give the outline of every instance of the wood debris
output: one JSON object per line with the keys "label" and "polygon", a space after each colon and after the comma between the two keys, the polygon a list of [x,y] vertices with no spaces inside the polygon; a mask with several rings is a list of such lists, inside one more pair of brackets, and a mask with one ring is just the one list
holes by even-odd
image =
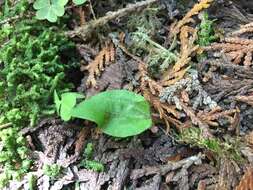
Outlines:
{"label": "wood debris", "polygon": [[91,36],[92,32],[97,28],[102,26],[106,24],[110,21],[114,19],[122,17],[135,11],[138,9],[141,9],[146,7],[154,3],[158,2],[158,0],[148,0],[144,1],[138,2],[134,4],[129,4],[126,8],[120,9],[114,12],[109,12],[111,13],[103,17],[91,21],[83,26],[77,28],[73,31],[68,32],[65,34],[71,37],[78,36],[79,36],[84,40]]}

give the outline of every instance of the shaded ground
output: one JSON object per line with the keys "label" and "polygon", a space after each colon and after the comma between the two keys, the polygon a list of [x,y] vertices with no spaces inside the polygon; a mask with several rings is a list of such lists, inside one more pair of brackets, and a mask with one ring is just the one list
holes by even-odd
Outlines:
{"label": "shaded ground", "polygon": [[[192,61],[191,65],[194,70],[185,77],[185,86],[177,82],[169,87],[178,85],[180,90],[174,92],[173,97],[180,97],[182,109],[178,112],[185,114],[178,119],[182,128],[187,128],[200,125],[198,121],[194,123],[194,117],[199,118],[204,124],[209,126],[211,134],[229,147],[227,152],[217,153],[196,143],[196,141],[179,138],[177,134],[179,130],[173,122],[169,123],[171,127],[169,134],[165,125],[159,117],[158,112],[154,110],[154,125],[152,129],[136,137],[125,139],[117,139],[101,134],[92,123],[80,121],[65,123],[56,118],[47,118],[43,120],[34,128],[24,128],[21,133],[25,135],[33,152],[31,156],[36,162],[33,173],[37,178],[38,189],[74,189],[93,190],[107,189],[118,190],[122,189],[147,190],[171,189],[180,190],[197,189],[201,190],[208,189],[235,189],[238,185],[242,176],[253,163],[252,140],[253,116],[253,72],[252,65],[243,65],[243,61],[237,64],[233,64],[234,59],[226,59],[225,52],[214,49],[208,52],[205,60],[197,61],[196,54],[192,55]],[[120,18],[112,20],[105,25],[99,27],[86,40],[78,35],[73,37],[83,62],[81,69],[83,76],[80,72],[80,79],[76,73],[70,74],[70,78],[75,78],[78,87],[78,91],[90,96],[102,91],[112,89],[127,89],[140,92],[140,74],[137,60],[129,55],[120,44],[121,32],[125,33],[124,44],[131,50],[131,43],[128,38],[132,30],[127,24],[128,16]],[[215,28],[220,35],[221,40],[230,33],[238,29],[241,25],[253,22],[253,3],[246,1],[218,1],[214,2],[208,10],[211,19],[216,19]],[[177,19],[181,18],[195,2],[187,2],[187,11],[183,1],[178,2],[172,0],[160,2],[161,10],[157,17],[161,22],[160,28],[152,38],[167,49],[170,43],[168,39],[169,33],[168,27]],[[92,62],[105,44],[114,43],[115,63],[106,67],[97,80],[96,87],[91,87],[87,84],[88,76],[85,66]],[[92,143],[94,147],[93,159],[104,164],[105,172],[97,172],[83,168],[79,164],[84,157],[83,150],[87,143]],[[95,1],[93,7],[97,18],[104,16],[109,11],[115,11],[134,1],[121,1]],[[65,168],[58,178],[53,180],[43,174],[42,165],[57,163]],[[9,189],[29,189],[27,175],[22,182],[11,182]],[[213,113],[207,111],[214,101],[220,108]],[[242,156],[239,160],[231,159],[236,151]],[[142,60],[147,61],[149,54],[139,54]],[[78,20],[73,20],[73,23],[69,23],[70,27],[77,27]],[[252,33],[246,33],[245,38],[252,40]],[[86,20],[92,19],[92,13],[88,12]],[[201,103],[210,97],[213,102]],[[144,14],[141,10],[136,9],[135,13]],[[170,103],[177,106],[176,98]],[[193,89],[182,95],[188,87]],[[159,76],[151,76],[159,82]],[[245,45],[252,47],[252,41]],[[243,184],[241,189],[248,189]],[[246,175],[253,177],[252,172]],[[196,102],[201,102],[198,106]]]}

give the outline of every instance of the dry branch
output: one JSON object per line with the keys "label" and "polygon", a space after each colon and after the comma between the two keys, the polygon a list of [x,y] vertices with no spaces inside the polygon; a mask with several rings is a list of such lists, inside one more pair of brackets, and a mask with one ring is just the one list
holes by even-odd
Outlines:
{"label": "dry branch", "polygon": [[76,28],[74,31],[70,31],[66,33],[67,35],[71,37],[78,36],[82,38],[84,40],[88,38],[95,29],[104,25],[110,21],[117,18],[126,16],[127,15],[132,12],[136,11],[138,9],[142,9],[156,2],[158,2],[158,0],[148,0],[144,1],[133,4],[128,5],[127,7],[114,12],[108,12],[107,15],[96,20],[93,20],[81,27]]}
{"label": "dry branch", "polygon": [[245,25],[242,25],[239,30],[236,31],[232,33],[232,36],[237,36],[247,33],[252,33],[253,31],[253,22],[249,23]]}

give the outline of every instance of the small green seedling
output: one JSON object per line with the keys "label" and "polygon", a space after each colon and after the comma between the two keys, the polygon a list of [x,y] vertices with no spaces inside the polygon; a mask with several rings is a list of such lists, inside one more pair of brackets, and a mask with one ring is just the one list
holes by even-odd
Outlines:
{"label": "small green seedling", "polygon": [[84,153],[83,155],[85,159],[82,160],[79,165],[80,167],[84,167],[84,168],[98,172],[103,172],[104,170],[104,165],[101,163],[95,160],[92,160],[93,154],[93,152],[94,148],[92,143],[88,143],[86,146],[85,151],[84,149]]}
{"label": "small green seedling", "polygon": [[112,90],[110,91],[102,92],[82,102],[75,106],[76,98],[81,97],[78,93],[72,93],[62,94],[61,101],[55,91],[55,101],[57,110],[62,119],[66,121],[70,119],[71,117],[84,119],[89,120],[95,122],[102,131],[107,134],[116,137],[124,137],[133,136],[141,133],[151,127],[152,122],[151,118],[150,109],[148,102],[142,96],[126,90]]}
{"label": "small green seedling", "polygon": [[62,167],[56,164],[52,164],[52,165],[45,164],[43,167],[43,173],[53,179],[54,179],[61,173]]}
{"label": "small green seedling", "polygon": [[93,155],[93,144],[92,143],[88,143],[86,146],[85,151],[84,149],[84,154],[87,159],[91,159]]}
{"label": "small green seedling", "polygon": [[71,112],[74,107],[76,104],[77,99],[84,98],[84,96],[80,94],[76,93],[70,93],[72,92],[62,94],[61,97],[61,101],[59,98],[55,90],[54,95],[54,101],[56,106],[57,112],[61,117],[64,121],[66,121],[70,120],[71,116]]}
{"label": "small green seedling", "polygon": [[[65,11],[65,6],[68,2],[70,0],[36,0],[33,5],[34,9],[35,9],[37,10],[36,14],[36,18],[39,20],[45,20],[45,19],[51,22],[56,22],[58,17],[60,17],[64,15]],[[76,5],[81,5],[87,1],[88,0],[73,0],[73,3]]]}
{"label": "small green seedling", "polygon": [[80,164],[87,169],[92,170],[98,172],[103,172],[104,170],[104,165],[101,163],[94,160],[83,160],[85,161]]}
{"label": "small green seedling", "polygon": [[207,46],[209,45],[216,40],[217,40],[218,37],[215,35],[214,26],[213,27],[215,20],[210,20],[208,14],[209,13],[204,12],[202,17],[201,22],[199,26],[198,36],[198,40],[197,43],[201,46]]}

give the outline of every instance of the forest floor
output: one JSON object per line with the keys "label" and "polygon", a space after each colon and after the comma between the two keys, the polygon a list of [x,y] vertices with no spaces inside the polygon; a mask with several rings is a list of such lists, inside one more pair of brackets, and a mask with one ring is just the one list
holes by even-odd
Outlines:
{"label": "forest floor", "polygon": [[[32,169],[19,180],[12,180],[5,189],[15,190],[20,189],[58,190],[62,189],[101,190],[188,190],[192,189],[205,190],[213,189],[222,190],[253,190],[253,49],[253,4],[244,0],[205,0],[199,1],[155,0],[135,1],[131,0],[99,1],[93,0],[81,7],[69,6],[66,12],[73,17],[67,21],[65,33],[74,43],[81,65],[66,74],[67,79],[75,85],[73,90],[90,97],[107,90],[124,89],[141,94],[149,102],[152,112],[153,126],[138,136],[124,138],[115,138],[102,133],[94,123],[81,120],[62,121],[56,114],[41,118],[34,127],[24,127],[19,131],[27,139],[27,145],[31,151],[30,158],[33,162]],[[61,170],[57,176],[47,175],[43,168],[44,164],[60,166]]]}

